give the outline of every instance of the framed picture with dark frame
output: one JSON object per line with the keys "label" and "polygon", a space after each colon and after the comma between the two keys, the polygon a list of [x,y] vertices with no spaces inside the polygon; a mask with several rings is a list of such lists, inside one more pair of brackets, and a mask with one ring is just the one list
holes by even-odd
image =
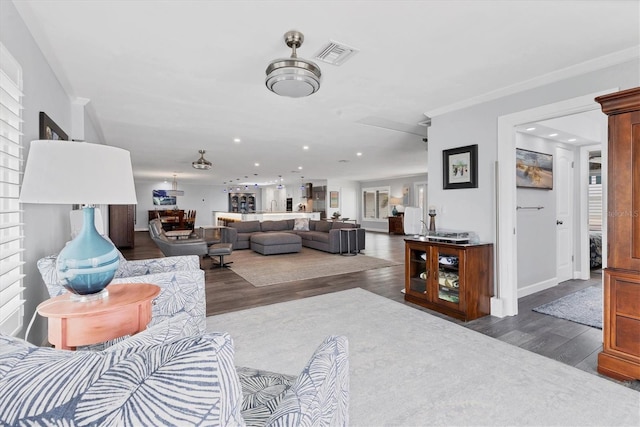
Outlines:
{"label": "framed picture with dark frame", "polygon": [[477,180],[478,172],[477,168],[478,144],[443,150],[443,189],[452,189],[477,188],[478,184]]}
{"label": "framed picture with dark frame", "polygon": [[516,148],[516,187],[521,188],[525,188],[551,190],[553,189],[553,156],[549,154],[532,151],[519,148]]}
{"label": "framed picture with dark frame", "polygon": [[44,140],[68,140],[68,136],[45,112],[39,112],[39,139]]}

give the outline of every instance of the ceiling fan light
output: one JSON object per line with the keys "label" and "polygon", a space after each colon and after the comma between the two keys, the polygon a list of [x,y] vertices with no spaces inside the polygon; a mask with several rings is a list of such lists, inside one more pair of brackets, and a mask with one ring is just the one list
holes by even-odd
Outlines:
{"label": "ceiling fan light", "polygon": [[316,92],[320,89],[321,79],[321,74],[320,70],[314,63],[300,59],[293,59],[275,60],[267,67],[265,84],[269,90],[281,96],[293,97],[295,98],[308,96]]}
{"label": "ceiling fan light", "polygon": [[304,39],[302,33],[295,31],[290,31],[285,34],[285,42],[292,50],[292,54],[290,58],[285,58],[273,60],[266,69],[266,75],[265,84],[269,90],[281,96],[293,97],[295,98],[308,96],[318,91],[321,83],[321,71],[317,64],[307,60],[297,57],[295,48],[300,47]]}
{"label": "ceiling fan light", "polygon": [[203,158],[205,157],[204,156],[205,150],[199,150],[201,157],[197,160],[193,162],[192,163],[192,167],[196,169],[203,170],[207,170],[211,169],[213,163]]}

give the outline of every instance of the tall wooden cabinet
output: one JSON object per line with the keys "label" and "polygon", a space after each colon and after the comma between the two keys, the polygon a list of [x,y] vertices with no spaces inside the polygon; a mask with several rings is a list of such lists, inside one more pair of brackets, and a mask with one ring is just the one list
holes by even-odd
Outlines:
{"label": "tall wooden cabinet", "polygon": [[135,205],[109,205],[109,237],[118,248],[126,247],[133,248],[134,246],[134,239]]}
{"label": "tall wooden cabinet", "polygon": [[608,115],[609,138],[608,146],[607,203],[607,266],[604,271],[604,299],[603,350],[598,356],[598,372],[621,380],[640,379],[640,87],[595,98],[602,105],[602,111]]}
{"label": "tall wooden cabinet", "polygon": [[465,321],[472,320],[490,314],[490,299],[493,294],[493,244],[453,244],[415,239],[405,239],[405,300]]}

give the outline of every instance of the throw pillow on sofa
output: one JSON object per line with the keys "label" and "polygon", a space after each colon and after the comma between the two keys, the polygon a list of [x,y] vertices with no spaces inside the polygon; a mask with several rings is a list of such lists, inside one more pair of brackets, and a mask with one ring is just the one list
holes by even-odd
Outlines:
{"label": "throw pillow on sofa", "polygon": [[[111,425],[244,425],[240,412],[242,399],[241,389],[233,362],[234,354],[232,339],[225,332],[185,338],[161,344],[109,349],[101,352],[72,352],[24,345],[12,346],[14,352],[0,354],[0,415],[0,424]],[[0,347],[17,339],[0,335]]]}
{"label": "throw pillow on sofa", "polygon": [[300,231],[309,231],[309,219],[307,218],[295,218],[293,230]]}

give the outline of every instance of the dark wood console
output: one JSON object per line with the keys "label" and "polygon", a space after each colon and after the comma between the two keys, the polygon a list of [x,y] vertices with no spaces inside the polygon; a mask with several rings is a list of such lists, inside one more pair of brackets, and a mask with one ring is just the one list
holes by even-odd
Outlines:
{"label": "dark wood console", "polygon": [[414,239],[405,239],[405,300],[459,319],[465,321],[472,320],[490,314],[490,299],[493,294],[493,244],[454,244]]}
{"label": "dark wood console", "polygon": [[389,228],[388,232],[391,233],[405,235],[403,225],[404,218],[401,214],[397,216],[392,216],[388,217],[389,227]]}

